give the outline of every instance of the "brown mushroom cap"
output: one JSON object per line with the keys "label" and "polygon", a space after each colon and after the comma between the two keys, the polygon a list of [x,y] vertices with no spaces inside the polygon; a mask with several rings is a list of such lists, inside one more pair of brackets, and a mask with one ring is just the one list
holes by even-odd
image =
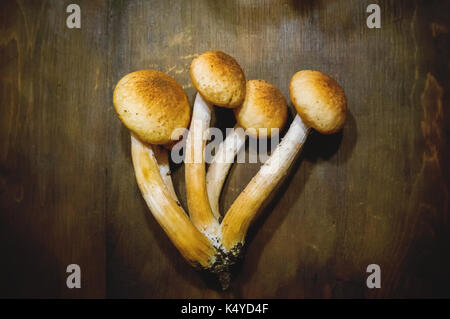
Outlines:
{"label": "brown mushroom cap", "polygon": [[245,95],[245,76],[243,71],[235,59],[221,51],[207,51],[202,54],[193,60],[190,67],[190,73],[193,84],[197,91],[207,100],[215,105],[224,107],[233,108],[239,106],[243,102]]}
{"label": "brown mushroom cap", "polygon": [[306,124],[312,127],[322,134],[331,134],[337,132],[342,128],[345,121],[347,109],[347,102],[345,94],[340,85],[333,79],[327,75],[318,71],[304,70],[296,73],[292,78],[290,82],[290,94],[291,100],[302,119]]}
{"label": "brown mushroom cap", "polygon": [[141,70],[126,75],[117,83],[113,96],[113,103],[119,118],[124,124],[129,129],[133,132],[143,141],[152,144],[165,144],[170,143],[173,131],[178,128],[185,128],[189,125],[190,117],[190,108],[188,99],[182,87],[172,78],[164,73],[152,70]]}
{"label": "brown mushroom cap", "polygon": [[270,137],[274,128],[281,130],[284,126],[286,122],[288,109],[286,100],[281,91],[273,85],[263,80],[251,80],[247,82],[245,99],[242,105],[234,109],[236,119],[240,126],[248,130],[248,134],[253,136],[262,138],[266,137]]}

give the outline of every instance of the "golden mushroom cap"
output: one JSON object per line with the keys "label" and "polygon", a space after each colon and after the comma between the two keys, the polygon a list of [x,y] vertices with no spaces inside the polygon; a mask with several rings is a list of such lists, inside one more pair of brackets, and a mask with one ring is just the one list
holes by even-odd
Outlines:
{"label": "golden mushroom cap", "polygon": [[190,108],[188,99],[182,87],[171,77],[164,73],[152,70],[140,70],[126,75],[118,82],[114,90],[113,99],[114,106],[118,116],[125,126],[134,133],[144,142],[152,144],[166,144],[171,142],[172,133],[178,128],[184,128],[188,127],[190,120]]}
{"label": "golden mushroom cap", "polygon": [[224,107],[233,108],[237,107],[243,102],[245,95],[245,88],[246,84],[243,70],[234,58],[220,51],[208,51],[203,53],[192,61],[190,68],[190,73],[193,84],[197,91],[207,100],[215,105]]}
{"label": "golden mushroom cap", "polygon": [[298,113],[306,124],[312,127],[319,132],[323,134],[332,134],[338,131],[342,128],[346,118],[347,106],[347,100],[344,92],[340,85],[332,78],[325,74],[318,71],[304,70],[296,73],[292,78],[290,82],[290,97]]}
{"label": "golden mushroom cap", "polygon": [[236,119],[239,125],[248,130],[249,135],[256,137],[270,137],[274,128],[281,130],[284,126],[286,122],[288,110],[286,100],[281,91],[273,85],[263,80],[248,80],[246,86],[246,92],[245,99],[242,105],[234,109]]}

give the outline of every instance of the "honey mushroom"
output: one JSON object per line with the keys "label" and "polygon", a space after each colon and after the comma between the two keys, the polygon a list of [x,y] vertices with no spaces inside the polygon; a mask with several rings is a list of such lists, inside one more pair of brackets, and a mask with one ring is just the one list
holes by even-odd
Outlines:
{"label": "honey mushroom", "polygon": [[[185,213],[178,200],[171,181],[167,149],[161,145],[173,144],[174,132],[180,128],[186,128],[190,119],[190,109],[187,97],[180,85],[171,77],[158,71],[144,70],[128,74],[119,81],[114,91],[113,103],[119,118],[131,132],[131,149],[134,168],[138,185],[148,207],[169,238],[188,262],[194,266],[217,274],[224,290],[228,286],[230,278],[229,270],[239,256],[249,227],[261,206],[283,177],[300,151],[311,127],[323,134],[331,134],[340,130],[344,124],[347,107],[345,93],[336,81],[319,71],[299,71],[290,80],[290,97],[298,113],[282,141],[228,210],[221,224],[214,215],[209,200],[206,186],[204,150],[206,142],[205,136],[209,126],[212,104],[234,108],[238,126],[254,130],[254,137],[267,137],[265,128],[284,127],[287,110],[286,102],[280,91],[265,81],[249,81],[245,86],[245,77],[241,68],[233,58],[220,51],[207,51],[192,61],[190,74],[198,93],[194,104],[191,125],[186,144],[186,187],[190,217]],[[216,187],[217,203],[224,180],[231,164],[218,161],[223,156],[218,153],[216,162],[210,168],[214,173],[208,185]],[[224,141],[222,148],[234,156],[245,141],[244,135],[242,143],[229,148],[231,144]]]}
{"label": "honey mushroom", "polygon": [[347,109],[347,101],[344,91],[336,81],[327,75],[317,71],[305,70],[297,72],[290,80],[290,98],[298,113],[291,124],[287,133],[268,159],[233,203],[227,212],[221,224],[222,243],[224,251],[233,251],[238,254],[245,241],[245,237],[251,223],[254,219],[263,203],[285,175],[302,147],[312,127],[321,134],[332,134],[338,132],[344,125]]}
{"label": "honey mushroom", "polygon": [[223,142],[219,144],[215,155],[208,169],[206,177],[206,183],[209,200],[214,216],[218,219],[220,218],[219,201],[222,188],[226,177],[236,155],[245,143],[246,137],[250,136],[253,138],[269,138],[275,133],[279,132],[284,126],[286,122],[288,109],[286,100],[280,90],[273,85],[263,80],[249,80],[246,84],[246,92],[244,102],[238,107],[233,110],[237,121],[237,123],[231,132],[227,136]]}
{"label": "honey mushroom", "polygon": [[197,230],[177,200],[170,176],[170,172],[166,149],[159,146],[172,142],[172,134],[176,128],[188,127],[190,117],[190,108],[186,94],[180,85],[171,77],[161,72],[150,70],[142,70],[125,75],[116,85],[113,96],[114,107],[120,120],[131,132],[131,146],[132,158],[136,177],[139,188],[152,214],[181,254],[194,266],[209,270],[213,269],[216,262],[217,251],[209,239]]}
{"label": "honey mushroom", "polygon": [[230,108],[236,108],[244,101],[246,85],[244,72],[235,59],[220,51],[206,51],[192,61],[190,68],[190,75],[194,86],[198,92],[195,99],[190,128],[186,143],[185,170],[186,191],[189,214],[193,223],[200,231],[208,236],[212,240],[220,242],[219,223],[211,208],[207,193],[204,150],[206,143],[206,136],[210,125],[212,105]]}

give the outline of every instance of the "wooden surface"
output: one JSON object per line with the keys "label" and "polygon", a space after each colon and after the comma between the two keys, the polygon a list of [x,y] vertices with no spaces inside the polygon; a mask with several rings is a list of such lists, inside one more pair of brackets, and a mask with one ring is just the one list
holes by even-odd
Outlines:
{"label": "wooden surface", "polygon": [[[381,7],[382,29],[366,28],[366,6],[375,1],[236,1],[77,1],[1,1],[0,13],[0,297],[98,297],[199,298],[208,297],[279,298],[326,297],[448,297],[450,280],[450,232],[449,209],[450,157],[449,60],[449,1],[376,1]],[[264,79],[278,86],[287,98],[289,78],[299,69],[318,69],[335,77],[346,91],[350,113],[343,132],[333,136],[312,135],[289,176],[248,236],[247,254],[227,292],[218,291],[215,282],[192,269],[177,252],[149,212],[136,186],[130,155],[129,133],[116,117],[112,104],[113,85],[125,74],[138,69],[151,68],[169,73],[184,87],[192,103],[195,92],[189,80],[188,66],[195,55],[209,49],[221,49],[235,57],[243,67],[248,79]],[[221,208],[225,210],[259,168],[258,164],[235,164],[225,186]],[[70,290],[65,286],[67,264],[78,263],[82,270],[82,288]],[[81,29],[67,29],[65,6],[73,2],[80,4],[82,16]],[[365,286],[367,264],[380,264],[382,272],[382,288],[370,290]],[[186,208],[183,166],[173,166],[175,187]],[[218,126],[225,128],[234,125],[232,113],[217,110]]]}

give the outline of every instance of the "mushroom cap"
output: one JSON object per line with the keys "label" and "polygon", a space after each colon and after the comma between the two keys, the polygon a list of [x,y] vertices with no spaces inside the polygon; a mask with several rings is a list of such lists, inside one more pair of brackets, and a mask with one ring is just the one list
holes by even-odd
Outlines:
{"label": "mushroom cap", "polygon": [[347,106],[347,100],[344,92],[340,85],[332,78],[325,74],[318,71],[304,70],[296,73],[292,78],[290,82],[290,94],[291,100],[302,119],[306,124],[312,127],[319,132],[323,134],[334,134],[342,128],[346,118]]}
{"label": "mushroom cap", "polygon": [[246,92],[245,99],[242,105],[234,109],[236,119],[239,125],[246,129],[249,135],[262,138],[266,137],[270,137],[274,128],[281,130],[284,126],[286,122],[288,110],[287,106],[287,102],[281,91],[273,85],[263,80],[249,80],[246,85]]}
{"label": "mushroom cap", "polygon": [[140,70],[126,75],[118,82],[114,90],[113,99],[114,106],[118,116],[125,126],[134,133],[144,142],[152,144],[166,144],[171,142],[172,133],[178,128],[185,128],[189,125],[190,119],[190,108],[188,99],[182,87],[171,77],[164,73],[152,70]]}
{"label": "mushroom cap", "polygon": [[197,91],[208,101],[215,105],[230,108],[234,108],[242,104],[245,96],[245,87],[246,85],[244,72],[235,59],[221,51],[207,51],[195,58],[192,62],[190,68],[190,73],[193,84]]}

